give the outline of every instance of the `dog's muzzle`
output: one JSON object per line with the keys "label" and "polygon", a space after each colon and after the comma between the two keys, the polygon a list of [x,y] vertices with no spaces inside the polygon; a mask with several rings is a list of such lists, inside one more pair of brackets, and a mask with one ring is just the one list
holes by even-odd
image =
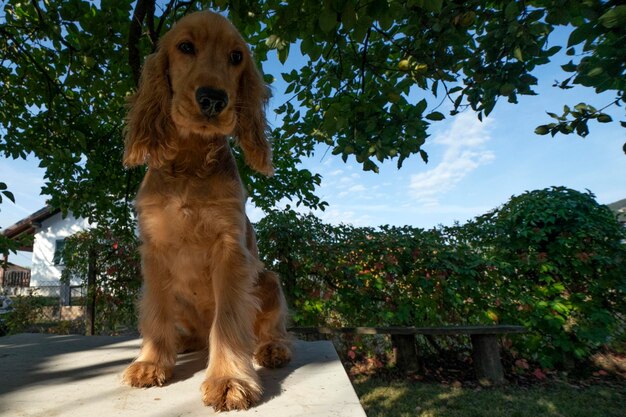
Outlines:
{"label": "dog's muzzle", "polygon": [[208,118],[213,118],[220,114],[226,107],[228,103],[228,94],[223,90],[214,89],[209,87],[199,87],[196,92],[196,100],[200,108],[200,112]]}

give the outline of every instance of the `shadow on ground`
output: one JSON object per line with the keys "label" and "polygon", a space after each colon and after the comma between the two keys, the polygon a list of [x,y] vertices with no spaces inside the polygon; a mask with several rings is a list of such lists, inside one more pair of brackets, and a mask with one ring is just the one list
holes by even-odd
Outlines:
{"label": "shadow on ground", "polygon": [[[130,361],[126,358],[100,362],[86,366],[81,366],[78,362],[71,364],[73,356],[79,352],[94,351],[105,349],[118,349],[129,350],[128,343],[134,338],[130,336],[123,337],[67,335],[63,336],[40,334],[20,334],[0,338],[0,396],[34,384],[40,385],[51,382],[60,383],[74,381],[86,380],[121,367]],[[68,366],[54,367],[48,366],[53,359],[58,359]],[[134,345],[138,349],[140,343],[138,339]]]}
{"label": "shadow on ground", "polygon": [[[114,394],[118,397],[132,394],[133,389],[126,389],[121,382],[121,374],[139,351],[141,340],[133,336],[94,336],[31,334],[20,334],[0,338],[0,403],[5,403],[17,394],[23,395],[47,387],[54,391],[60,386],[75,387],[78,382],[83,389],[94,388],[83,395],[104,396]],[[334,351],[327,355],[311,354],[316,348],[316,343],[297,344],[292,362],[284,368],[276,369],[258,369],[264,390],[261,405],[282,393],[284,380],[293,372],[302,366],[321,366],[336,359]],[[198,378],[197,390],[194,395],[200,398],[199,388],[207,362],[207,351],[201,351],[179,355],[172,379],[161,392],[166,395],[165,388],[173,387],[193,378]]]}

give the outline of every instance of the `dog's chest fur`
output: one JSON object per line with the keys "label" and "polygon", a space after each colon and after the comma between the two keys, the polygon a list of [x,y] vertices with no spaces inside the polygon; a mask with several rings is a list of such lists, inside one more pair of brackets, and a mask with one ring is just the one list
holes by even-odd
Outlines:
{"label": "dog's chest fur", "polygon": [[[144,246],[149,247],[152,254],[161,258],[164,266],[171,271],[172,282],[168,287],[176,294],[179,326],[187,321],[194,322],[193,317],[207,317],[211,315],[213,299],[210,289],[211,267],[218,260],[213,260],[214,246],[222,244],[222,239],[227,235],[232,238],[245,240],[245,222],[243,191],[240,182],[217,175],[206,178],[172,177],[165,171],[149,171],[144,179],[136,203],[139,221],[140,236]],[[233,194],[233,188],[240,191]],[[145,280],[152,279],[146,275]],[[226,180],[229,184],[224,186]]]}
{"label": "dog's chest fur", "polygon": [[[136,201],[142,240],[146,243],[160,248],[167,247],[174,249],[183,245],[187,248],[196,247],[204,251],[224,233],[235,233],[239,230],[245,230],[241,218],[245,218],[243,193],[240,184],[224,186],[225,179],[213,177],[201,179],[177,178],[170,177],[163,181],[164,174],[160,172],[148,172]],[[233,193],[233,188],[239,188],[239,192]]]}

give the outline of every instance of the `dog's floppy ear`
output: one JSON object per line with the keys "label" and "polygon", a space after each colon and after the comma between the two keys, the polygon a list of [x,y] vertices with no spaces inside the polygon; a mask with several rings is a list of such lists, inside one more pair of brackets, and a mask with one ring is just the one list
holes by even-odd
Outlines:
{"label": "dog's floppy ear", "polygon": [[244,70],[239,83],[237,103],[236,108],[238,121],[235,134],[244,153],[246,163],[255,170],[270,177],[274,172],[271,148],[266,136],[267,132],[265,109],[269,96],[269,90],[255,64],[251,54],[247,53]]}
{"label": "dog's floppy ear", "polygon": [[171,160],[176,151],[173,141],[175,130],[170,114],[171,108],[171,90],[168,77],[168,65],[167,52],[161,48],[146,58],[143,67],[138,89],[136,93],[129,98],[129,110],[126,118],[125,139],[125,148],[123,162],[125,166],[130,167],[148,163],[149,167],[158,167],[168,160]]}

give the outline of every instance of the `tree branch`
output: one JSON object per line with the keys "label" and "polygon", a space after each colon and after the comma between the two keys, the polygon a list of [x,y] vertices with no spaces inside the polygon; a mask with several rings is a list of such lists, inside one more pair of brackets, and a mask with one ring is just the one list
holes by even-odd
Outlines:
{"label": "tree branch", "polygon": [[38,16],[39,21],[42,23],[44,23],[44,14],[41,9],[37,1],[33,0],[31,0],[31,3],[34,8],[35,9]]}
{"label": "tree branch", "polygon": [[187,6],[187,11],[185,11],[185,15],[191,6],[193,2],[189,1],[185,1],[171,0],[167,5],[160,18],[159,23],[155,31],[157,37],[160,36],[164,24],[168,15],[174,10],[174,15],[181,8]]}
{"label": "tree branch", "polygon": [[365,92],[365,68],[367,60],[367,52],[369,40],[372,28],[370,27],[367,32],[364,44],[363,50],[360,70],[361,74],[361,93],[364,94]]}
{"label": "tree branch", "polygon": [[133,77],[136,86],[138,85],[140,76],[141,62],[139,46],[142,30],[142,25],[147,13],[150,9],[154,11],[154,0],[138,0],[130,23],[128,39],[128,61]]}
{"label": "tree branch", "polygon": [[154,49],[158,43],[158,39],[159,35],[155,30],[154,22],[155,14],[155,3],[151,2],[148,8],[147,13],[146,19],[149,36]]}

